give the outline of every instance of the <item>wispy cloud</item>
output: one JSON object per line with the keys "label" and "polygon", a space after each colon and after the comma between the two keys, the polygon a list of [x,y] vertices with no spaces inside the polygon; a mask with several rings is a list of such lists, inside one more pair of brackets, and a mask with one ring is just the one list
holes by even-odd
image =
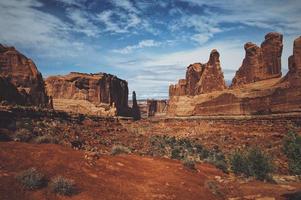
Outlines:
{"label": "wispy cloud", "polygon": [[94,24],[90,18],[89,13],[86,12],[82,10],[78,9],[69,8],[68,10],[67,8],[67,15],[73,22],[74,23],[73,30],[84,34],[90,37],[94,37],[98,35],[101,32],[98,27]]}
{"label": "wispy cloud", "polygon": [[127,54],[131,53],[135,50],[140,49],[147,47],[156,47],[161,45],[163,43],[152,40],[143,40],[141,41],[137,44],[136,45],[132,45],[119,49],[115,49],[111,51],[113,52],[123,54]]}

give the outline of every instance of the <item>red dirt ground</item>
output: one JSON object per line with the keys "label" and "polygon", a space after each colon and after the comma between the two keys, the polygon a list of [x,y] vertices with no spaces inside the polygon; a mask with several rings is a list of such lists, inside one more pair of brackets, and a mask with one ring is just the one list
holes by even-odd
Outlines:
{"label": "red dirt ground", "polygon": [[[100,200],[104,199],[111,200],[135,200],[162,199],[195,200],[228,199],[228,197],[247,197],[254,200],[258,197],[276,197],[276,199],[285,199],[283,194],[290,193],[301,189],[301,184],[278,185],[252,181],[243,183],[229,175],[226,175],[212,166],[207,164],[199,164],[195,172],[187,169],[178,161],[167,159],[129,155],[125,155],[113,156],[103,155],[91,165],[86,161],[84,151],[77,151],[69,148],[51,144],[32,144],[12,142],[0,142],[0,200],[38,200],[67,199],[90,200]],[[17,173],[31,167],[35,167],[45,174],[49,178],[59,175],[74,179],[79,189],[79,193],[71,197],[58,196],[52,193],[48,187],[35,191],[25,191],[14,178]],[[221,182],[216,180],[221,178]]]}

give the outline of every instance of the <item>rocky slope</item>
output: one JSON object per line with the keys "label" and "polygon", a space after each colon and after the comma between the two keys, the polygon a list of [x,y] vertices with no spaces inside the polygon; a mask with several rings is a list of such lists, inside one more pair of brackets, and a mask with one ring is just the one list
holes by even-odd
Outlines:
{"label": "rocky slope", "polygon": [[26,105],[31,105],[45,107],[49,106],[49,100],[45,88],[43,79],[41,73],[37,69],[33,61],[24,56],[13,47],[7,47],[0,44],[0,69],[1,85],[7,87],[5,90],[3,89],[0,90],[0,99],[8,101],[10,103],[16,103]]}
{"label": "rocky slope", "polygon": [[175,85],[170,85],[169,92],[170,96],[178,96],[191,95],[189,96],[197,95],[214,91],[219,91],[225,89],[226,87],[222,70],[220,65],[219,54],[216,50],[212,50],[209,60],[206,64],[198,63],[193,64],[187,67],[186,75],[186,79],[182,79]]}
{"label": "rocky slope", "polygon": [[301,45],[301,41],[300,37],[295,40],[294,45],[294,53],[289,59],[289,71],[285,77],[281,79],[281,68],[280,57],[282,49],[282,35],[275,33],[268,33],[260,48],[250,42],[245,45],[246,52],[246,56],[241,67],[237,72],[234,78],[230,89],[219,91],[207,92],[202,94],[191,96],[171,96],[169,103],[168,114],[172,116],[213,115],[239,115],[262,114],[280,113],[289,112],[301,112],[301,86],[300,63],[301,55],[300,51]]}
{"label": "rocky slope", "polygon": [[77,112],[86,114],[112,116],[119,115],[128,115],[130,111],[128,107],[128,89],[127,82],[112,75],[103,73],[93,74],[87,74],[73,72],[64,76],[52,76],[46,79],[46,86],[48,94],[53,98],[54,109]]}

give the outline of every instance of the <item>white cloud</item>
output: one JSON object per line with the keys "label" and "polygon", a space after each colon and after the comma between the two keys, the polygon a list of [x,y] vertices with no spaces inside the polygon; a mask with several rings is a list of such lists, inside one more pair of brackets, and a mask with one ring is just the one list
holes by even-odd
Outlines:
{"label": "white cloud", "polygon": [[116,49],[112,50],[112,52],[117,53],[123,54],[127,54],[131,53],[135,50],[147,47],[156,47],[161,45],[161,42],[159,42],[152,40],[143,40],[141,41],[137,44],[136,45],[132,45],[125,47],[121,49]]}
{"label": "white cloud", "polygon": [[67,15],[74,23],[74,25],[73,30],[84,34],[90,37],[95,37],[100,33],[99,29],[89,18],[89,14],[82,10],[78,9],[67,9]]}
{"label": "white cloud", "polygon": [[209,1],[205,0],[182,0],[180,1],[188,2],[194,5],[202,6],[213,7],[213,9],[207,8],[205,15],[212,20],[213,23],[219,27],[221,26],[221,23],[239,23],[255,27],[273,29],[284,33],[293,34],[300,34],[301,21],[296,19],[301,19],[301,14],[300,9],[301,5],[299,0],[290,0],[286,1],[278,0],[268,0],[264,1],[258,0],[234,0],[230,2],[217,0],[213,0]]}
{"label": "white cloud", "polygon": [[117,7],[125,10],[129,12],[136,13],[136,14],[139,13],[138,9],[133,5],[131,1],[127,0],[111,0],[110,2]]}

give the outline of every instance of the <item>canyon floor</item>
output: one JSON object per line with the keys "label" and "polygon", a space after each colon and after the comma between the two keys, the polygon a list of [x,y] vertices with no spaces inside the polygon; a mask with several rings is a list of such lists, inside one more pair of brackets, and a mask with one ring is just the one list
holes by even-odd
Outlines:
{"label": "canyon floor", "polygon": [[[10,140],[0,142],[0,199],[6,200],[23,199],[146,199],[266,199],[298,199],[301,189],[301,183],[297,177],[288,175],[287,161],[281,150],[283,137],[291,130],[301,133],[301,116],[295,113],[283,115],[253,117],[249,117],[153,118],[136,121],[125,118],[105,118],[80,115],[71,116],[61,112],[18,108],[1,109],[1,134],[12,138],[17,137],[18,130],[22,130],[29,134],[27,138],[19,138],[19,142]],[[217,147],[227,156],[236,149],[246,148],[252,146],[259,147],[273,156],[277,168],[273,176],[275,181],[271,182],[257,181],[253,179],[235,176],[231,173],[225,173],[211,164],[201,161],[196,164],[196,170],[189,169],[183,165],[181,160],[172,159],[153,146],[152,140],[161,137],[173,137],[186,139],[201,144],[209,150]],[[61,175],[74,180],[78,189],[78,193],[70,197],[66,197],[53,194],[48,187],[39,190],[29,191],[24,189],[17,181],[15,177],[19,172],[34,167],[45,174],[48,179],[54,176]],[[111,150],[116,145],[121,145],[131,149],[131,154],[112,155]],[[37,144],[37,138],[46,135],[55,138],[59,144]]]}

